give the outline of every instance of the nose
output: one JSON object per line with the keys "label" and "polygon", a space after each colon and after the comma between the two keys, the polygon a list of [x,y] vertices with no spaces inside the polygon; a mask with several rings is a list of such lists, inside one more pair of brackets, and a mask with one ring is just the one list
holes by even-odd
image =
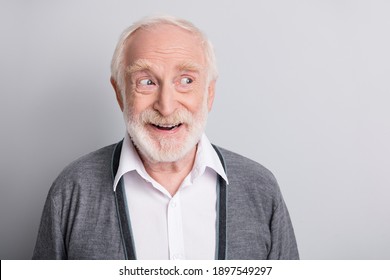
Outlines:
{"label": "nose", "polygon": [[156,101],[154,103],[153,108],[159,112],[162,116],[168,116],[170,115],[177,109],[178,103],[175,96],[176,96],[174,88],[171,85],[167,84],[162,84],[164,85],[160,85],[159,90]]}

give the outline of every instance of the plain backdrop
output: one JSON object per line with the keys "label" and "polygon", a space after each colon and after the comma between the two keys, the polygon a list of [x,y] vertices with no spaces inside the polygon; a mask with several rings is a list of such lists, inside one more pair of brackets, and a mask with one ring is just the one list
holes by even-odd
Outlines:
{"label": "plain backdrop", "polygon": [[165,13],[188,19],[205,31],[215,46],[220,74],[215,102],[207,128],[207,134],[212,142],[256,160],[271,170],[277,178],[292,218],[302,259],[390,259],[390,82],[390,2],[370,0],[284,1],[242,0],[238,1],[120,0],[98,1],[94,0],[36,1],[2,0],[0,11],[0,123],[1,129],[0,164],[0,259],[31,259],[45,198],[53,180],[66,165],[82,155],[122,139],[125,130],[121,114],[109,81],[110,76],[109,65],[118,37],[124,28],[144,16]]}

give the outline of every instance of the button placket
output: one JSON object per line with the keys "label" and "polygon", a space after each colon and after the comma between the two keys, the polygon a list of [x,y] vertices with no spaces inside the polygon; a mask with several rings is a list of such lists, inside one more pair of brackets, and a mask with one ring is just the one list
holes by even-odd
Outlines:
{"label": "button placket", "polygon": [[167,219],[168,232],[169,252],[170,259],[184,259],[184,241],[182,223],[182,219],[180,203],[180,196],[178,192],[169,202],[167,212],[168,212]]}

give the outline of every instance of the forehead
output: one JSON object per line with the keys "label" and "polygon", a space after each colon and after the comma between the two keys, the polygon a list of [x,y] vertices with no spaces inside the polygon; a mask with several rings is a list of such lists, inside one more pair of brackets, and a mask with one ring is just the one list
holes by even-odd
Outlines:
{"label": "forehead", "polygon": [[205,66],[205,57],[203,45],[200,37],[197,35],[191,32],[176,26],[168,24],[161,24],[145,28],[141,28],[133,33],[127,40],[124,47],[124,62],[127,67],[134,62],[141,59],[149,60],[157,64],[166,62],[173,63],[179,63],[190,62]]}

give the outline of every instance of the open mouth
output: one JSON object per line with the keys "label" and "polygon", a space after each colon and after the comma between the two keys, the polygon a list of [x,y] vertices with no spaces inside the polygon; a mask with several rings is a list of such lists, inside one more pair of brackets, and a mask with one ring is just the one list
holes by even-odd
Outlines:
{"label": "open mouth", "polygon": [[181,123],[180,123],[176,125],[166,125],[158,124],[160,125],[152,124],[151,125],[160,130],[163,130],[168,131],[173,130],[181,126],[183,124]]}

